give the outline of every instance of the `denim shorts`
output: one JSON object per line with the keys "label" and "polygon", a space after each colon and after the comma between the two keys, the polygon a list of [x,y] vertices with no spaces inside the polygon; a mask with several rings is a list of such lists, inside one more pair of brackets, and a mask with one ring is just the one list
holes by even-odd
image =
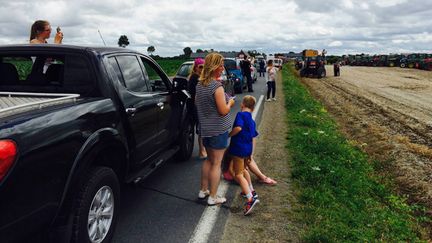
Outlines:
{"label": "denim shorts", "polygon": [[228,132],[226,132],[224,133],[216,136],[208,137],[203,137],[203,144],[206,148],[217,149],[224,149],[228,147]]}

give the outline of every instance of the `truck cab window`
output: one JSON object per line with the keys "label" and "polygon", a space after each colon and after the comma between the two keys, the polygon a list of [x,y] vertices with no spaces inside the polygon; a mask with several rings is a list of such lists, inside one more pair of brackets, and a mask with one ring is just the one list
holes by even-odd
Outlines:
{"label": "truck cab window", "polygon": [[138,60],[136,56],[118,56],[116,57],[123,77],[124,83],[127,89],[131,91],[138,92],[148,92],[148,90],[142,70]]}
{"label": "truck cab window", "polygon": [[167,85],[159,74],[146,60],[142,58],[143,66],[144,64],[145,72],[147,73],[150,87],[152,92],[168,92],[169,89]]}

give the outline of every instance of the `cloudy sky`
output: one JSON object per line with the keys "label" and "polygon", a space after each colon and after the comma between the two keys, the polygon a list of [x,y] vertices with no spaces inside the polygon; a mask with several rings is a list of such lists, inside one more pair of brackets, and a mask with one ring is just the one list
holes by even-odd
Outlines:
{"label": "cloudy sky", "polygon": [[[185,47],[191,47],[194,52],[196,49],[226,51],[253,50],[268,53],[298,51],[305,49],[326,49],[329,55],[364,53],[391,53],[424,52],[432,53],[432,0],[335,0],[331,1],[313,0],[210,0],[203,1],[189,0],[99,0],[85,1],[81,0],[61,1],[0,0],[0,44],[27,43],[31,24],[38,19],[47,19],[54,28],[60,25],[64,33],[63,43],[78,45],[103,45],[101,34],[107,46],[116,46],[120,35],[126,35],[130,43],[129,48],[145,52],[150,45],[155,46],[155,54],[162,56],[172,56],[182,54]],[[53,36],[48,40],[52,44]]]}

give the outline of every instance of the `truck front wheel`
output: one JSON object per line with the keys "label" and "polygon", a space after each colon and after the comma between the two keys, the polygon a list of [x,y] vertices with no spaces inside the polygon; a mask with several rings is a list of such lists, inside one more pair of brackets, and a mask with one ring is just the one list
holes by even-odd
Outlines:
{"label": "truck front wheel", "polygon": [[301,69],[300,72],[300,77],[305,77],[306,75],[306,71],[303,69]]}
{"label": "truck front wheel", "polygon": [[191,117],[189,117],[184,121],[184,125],[182,127],[182,131],[180,132],[180,136],[178,140],[178,144],[180,147],[179,151],[178,151],[176,156],[180,161],[184,161],[190,158],[193,151],[195,137],[194,128],[194,123]]}
{"label": "truck front wheel", "polygon": [[318,71],[318,79],[320,79],[326,77],[326,70],[323,68],[319,68]]}
{"label": "truck front wheel", "polygon": [[78,192],[78,196],[74,203],[73,218],[72,242],[99,243],[110,242],[113,236],[114,230],[118,216],[120,197],[120,189],[118,180],[116,175],[112,169],[105,167],[95,167],[83,178]]}

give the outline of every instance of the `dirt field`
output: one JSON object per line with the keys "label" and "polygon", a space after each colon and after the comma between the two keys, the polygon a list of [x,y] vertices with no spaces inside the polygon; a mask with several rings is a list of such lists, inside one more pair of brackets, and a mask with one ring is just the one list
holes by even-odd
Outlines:
{"label": "dirt field", "polygon": [[[432,217],[432,72],[412,69],[368,67],[358,67],[342,66],[340,77],[329,76],[323,79],[302,78],[302,81],[316,98],[321,101],[340,126],[341,130],[352,143],[361,147],[372,157],[382,161],[384,170],[388,171],[397,183],[399,192],[406,195],[409,200],[420,202],[428,207]],[[287,128],[285,118],[286,114],[282,97],[281,87],[277,91],[278,102],[265,102],[263,117],[259,129],[260,133],[257,150],[254,155],[261,169],[270,176],[278,180],[278,185],[273,187],[264,186],[257,183],[255,188],[259,194],[262,202],[251,216],[245,218],[242,214],[243,199],[238,196],[231,207],[231,214],[227,222],[221,242],[299,242],[302,225],[296,225],[292,211],[296,203],[296,199],[290,178],[289,157],[285,149]],[[327,66],[327,74],[333,74],[332,66]],[[283,85],[278,82],[277,87]]]}
{"label": "dirt field", "polygon": [[[320,100],[334,117],[347,137],[354,143],[360,146],[374,158],[379,159],[395,178],[401,193],[406,194],[410,200],[421,202],[428,207],[432,215],[432,72],[423,70],[381,67],[360,67],[342,66],[340,77],[329,76],[321,80],[308,78],[302,80],[316,98]],[[327,74],[333,74],[333,67],[327,66]]]}

